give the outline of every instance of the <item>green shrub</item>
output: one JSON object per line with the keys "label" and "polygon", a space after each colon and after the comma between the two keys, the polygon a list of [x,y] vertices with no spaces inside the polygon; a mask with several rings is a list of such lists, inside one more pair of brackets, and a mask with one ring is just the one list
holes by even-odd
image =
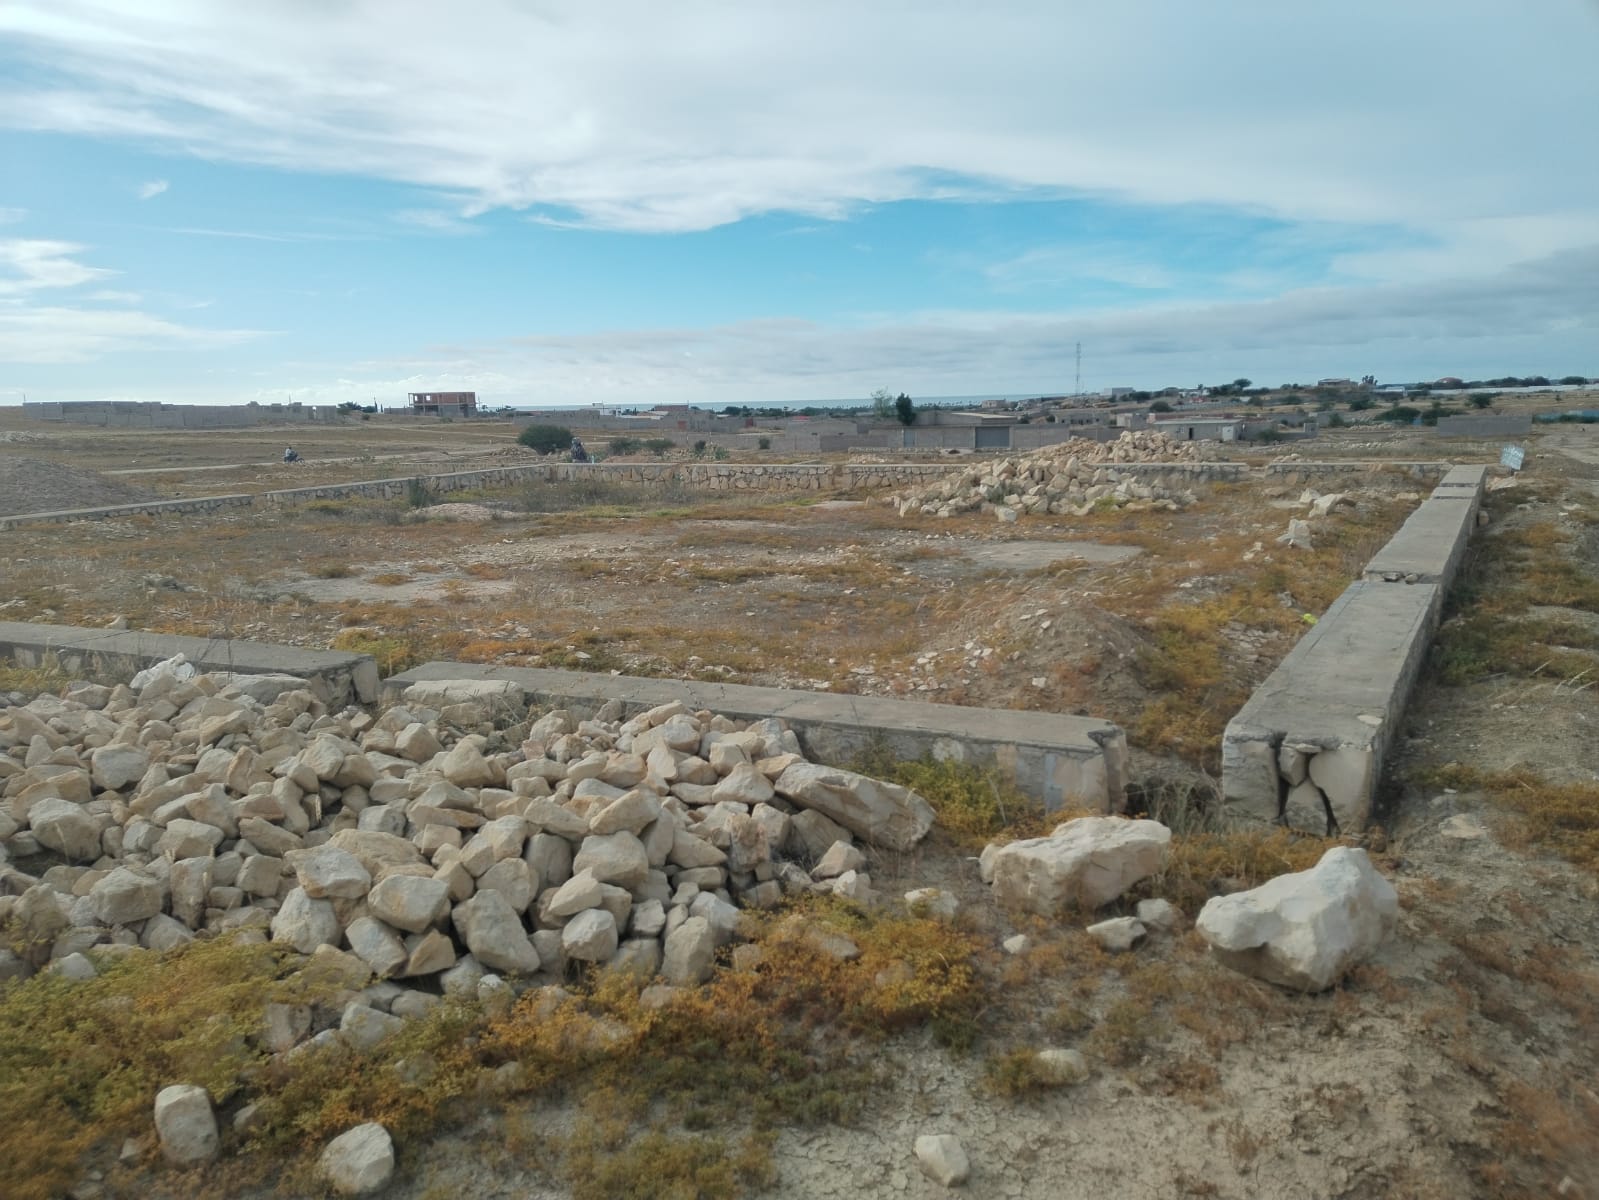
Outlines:
{"label": "green shrub", "polygon": [[676,446],[672,439],[660,437],[645,440],[642,445],[646,451],[659,457],[663,456]]}
{"label": "green shrub", "polygon": [[638,439],[624,436],[610,439],[608,443],[609,453],[613,455],[627,455],[637,453],[642,445]]}
{"label": "green shrub", "polygon": [[574,436],[570,430],[561,426],[538,424],[526,426],[517,437],[520,445],[533,449],[543,456],[569,449]]}

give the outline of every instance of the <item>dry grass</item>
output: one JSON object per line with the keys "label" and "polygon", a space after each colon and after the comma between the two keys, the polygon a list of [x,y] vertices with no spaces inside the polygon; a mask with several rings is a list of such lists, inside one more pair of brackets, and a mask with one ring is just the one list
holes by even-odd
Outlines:
{"label": "dry grass", "polygon": [[1516,847],[1552,853],[1588,871],[1599,873],[1599,784],[1578,782],[1556,784],[1527,767],[1505,772],[1486,772],[1454,764],[1418,775],[1415,781],[1421,785],[1480,791],[1509,817],[1501,833],[1503,840]]}

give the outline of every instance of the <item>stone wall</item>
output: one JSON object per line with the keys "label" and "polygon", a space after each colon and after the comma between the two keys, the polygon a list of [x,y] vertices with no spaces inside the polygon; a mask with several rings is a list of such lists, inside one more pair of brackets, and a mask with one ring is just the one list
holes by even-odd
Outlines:
{"label": "stone wall", "polygon": [[[213,512],[236,507],[296,505],[318,500],[360,498],[403,499],[415,482],[434,495],[510,487],[522,482],[599,478],[638,484],[673,482],[710,491],[844,491],[890,489],[936,482],[955,468],[954,464],[898,462],[819,464],[777,464],[666,462],[579,464],[551,461],[472,471],[423,475],[244,494],[171,500],[0,517],[0,530],[30,525],[134,516]],[[1249,479],[1253,468],[1236,462],[1157,463],[1116,463],[1117,469],[1147,482],[1190,490],[1202,484]],[[1416,480],[1440,478],[1448,468],[1448,463],[1271,463],[1264,472],[1269,480],[1297,483],[1334,477],[1399,471]]]}

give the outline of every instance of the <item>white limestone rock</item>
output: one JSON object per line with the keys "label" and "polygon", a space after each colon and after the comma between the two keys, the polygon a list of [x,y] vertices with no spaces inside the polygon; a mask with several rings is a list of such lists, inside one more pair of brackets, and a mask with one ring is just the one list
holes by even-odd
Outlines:
{"label": "white limestone rock", "polygon": [[925,836],[934,822],[934,812],[925,799],[901,785],[871,779],[844,769],[801,761],[790,764],[776,780],[775,791],[805,808],[818,811],[869,842],[897,850],[909,850]]}
{"label": "white limestone rock", "polygon": [[678,986],[695,986],[709,978],[713,968],[717,937],[705,917],[690,917],[665,937],[661,974],[667,983]]}
{"label": "white limestone rock", "polygon": [[483,891],[455,907],[452,916],[456,930],[474,958],[492,970],[508,973],[531,974],[539,969],[540,959],[521,923],[521,918],[499,892]]}
{"label": "white limestone rock", "polygon": [[1084,931],[1102,947],[1114,953],[1128,952],[1147,932],[1144,926],[1136,917],[1124,917],[1113,918],[1090,925]]}
{"label": "white limestone rock", "polygon": [[642,843],[635,835],[624,830],[608,835],[592,835],[585,838],[573,860],[573,872],[589,871],[600,882],[611,883],[632,890],[642,885],[646,880],[650,869],[647,852]]}
{"label": "white limestone rock", "polygon": [[319,1165],[322,1175],[339,1194],[347,1196],[361,1196],[375,1193],[386,1186],[394,1173],[395,1158],[392,1140],[386,1128],[378,1123],[368,1123],[353,1128],[331,1141],[320,1156]]}
{"label": "white limestone rock", "polygon": [[367,906],[371,913],[386,923],[406,932],[421,933],[442,922],[449,912],[450,902],[448,885],[444,880],[417,876],[395,874],[382,879],[372,889],[367,897]]}
{"label": "white limestone rock", "polygon": [[291,851],[284,857],[295,872],[300,887],[313,899],[359,899],[367,894],[372,884],[372,876],[355,855],[331,845],[322,845],[313,849]]}
{"label": "white limestone rock", "polygon": [[1195,924],[1219,961],[1236,970],[1290,988],[1307,991],[1323,991],[1372,954],[1391,931],[1397,919],[1398,903],[1394,887],[1374,869],[1364,849],[1334,846],[1311,870],[1277,877],[1257,888],[1208,901]]}
{"label": "white limestone rock", "polygon": [[95,883],[90,893],[94,911],[102,923],[108,926],[126,925],[145,920],[163,910],[164,890],[160,881],[141,871],[120,866]]}
{"label": "white limestone rock", "polygon": [[49,796],[35,801],[28,810],[29,826],[40,845],[64,855],[71,862],[94,862],[101,854],[101,824],[80,805],[59,797]]}
{"label": "white limestone rock", "polygon": [[571,919],[562,930],[562,948],[567,958],[590,962],[606,962],[615,954],[618,946],[618,934],[617,923],[610,912],[602,908],[593,908],[583,911]]}
{"label": "white limestone rock", "polygon": [[197,1085],[177,1084],[162,1089],[157,1095],[154,1106],[154,1121],[162,1153],[168,1162],[181,1168],[211,1161],[216,1158],[219,1148],[218,1128],[207,1090]]}
{"label": "white limestone rock", "polygon": [[1085,817],[1063,823],[1048,837],[1016,841],[999,848],[991,858],[993,890],[998,903],[1049,916],[1068,903],[1090,910],[1111,902],[1141,880],[1160,871],[1166,863],[1172,832],[1159,822],[1111,817]]}
{"label": "white limestone rock", "polygon": [[303,888],[295,887],[286,896],[281,907],[271,921],[271,941],[287,944],[302,954],[311,954],[320,946],[336,947],[341,940],[342,930],[333,903],[327,900],[314,899],[307,895]]}
{"label": "white limestone rock", "polygon": [[953,1187],[965,1183],[970,1175],[970,1165],[968,1157],[959,1139],[953,1134],[920,1135],[915,1142],[915,1154],[923,1173],[930,1179],[944,1187]]}

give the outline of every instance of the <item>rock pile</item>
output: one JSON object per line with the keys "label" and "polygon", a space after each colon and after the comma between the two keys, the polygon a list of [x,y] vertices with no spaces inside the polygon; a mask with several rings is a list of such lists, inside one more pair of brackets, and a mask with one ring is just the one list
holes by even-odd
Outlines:
{"label": "rock pile", "polygon": [[[83,952],[95,947],[169,948],[202,934],[247,931],[320,959],[349,982],[350,1002],[336,1035],[360,1045],[375,1042],[446,993],[485,996],[508,986],[491,974],[554,983],[570,961],[624,966],[683,986],[707,979],[716,948],[734,939],[740,905],[764,907],[807,889],[871,899],[871,881],[855,838],[896,850],[912,847],[932,826],[932,808],[909,790],[804,760],[794,734],[775,719],[743,724],[671,703],[624,721],[616,704],[581,722],[560,710],[498,730],[486,698],[458,700],[446,685],[419,685],[387,711],[330,713],[296,677],[201,675],[156,671],[139,688],[82,684],[0,710],[0,923],[16,931],[15,948],[0,948],[0,979],[40,970],[94,971]],[[272,1039],[284,1050],[307,1037],[306,1019],[285,1013]]]}
{"label": "rock pile", "polygon": [[1005,458],[994,463],[960,469],[933,486],[888,496],[901,516],[927,512],[943,518],[990,508],[1001,521],[1015,521],[1019,515],[1042,512],[1082,516],[1104,506],[1136,511],[1153,509],[1178,510],[1195,502],[1194,494],[1142,481],[1116,469],[1117,464],[1206,462],[1201,442],[1178,442],[1162,431],[1127,431],[1114,442],[1104,443],[1075,438],[1022,457]]}

